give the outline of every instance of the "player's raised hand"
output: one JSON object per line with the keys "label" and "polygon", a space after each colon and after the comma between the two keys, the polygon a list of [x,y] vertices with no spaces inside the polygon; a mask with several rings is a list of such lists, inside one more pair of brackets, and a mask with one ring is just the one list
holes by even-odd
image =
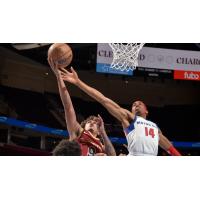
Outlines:
{"label": "player's raised hand", "polygon": [[98,113],[99,126],[99,130],[100,134],[106,134],[104,123],[104,122],[100,115]]}
{"label": "player's raised hand", "polygon": [[58,78],[59,74],[60,76],[61,74],[59,71],[58,67],[56,63],[54,63],[52,58],[48,57],[48,62],[52,70]]}
{"label": "player's raised hand", "polygon": [[70,71],[63,68],[61,70],[61,75],[63,80],[73,84],[77,84],[79,80],[78,75],[74,69],[72,68],[74,67],[69,68],[71,69],[71,73]]}

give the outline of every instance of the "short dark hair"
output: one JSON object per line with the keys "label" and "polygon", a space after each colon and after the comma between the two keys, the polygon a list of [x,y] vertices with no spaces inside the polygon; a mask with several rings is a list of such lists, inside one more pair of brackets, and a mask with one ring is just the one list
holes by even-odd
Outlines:
{"label": "short dark hair", "polygon": [[71,141],[64,139],[55,147],[55,148],[52,153],[54,157],[55,156],[81,156],[81,148],[78,142],[76,141]]}
{"label": "short dark hair", "polygon": [[84,130],[86,124],[88,121],[97,119],[97,117],[93,115],[89,116],[88,118],[81,122],[81,126]]}

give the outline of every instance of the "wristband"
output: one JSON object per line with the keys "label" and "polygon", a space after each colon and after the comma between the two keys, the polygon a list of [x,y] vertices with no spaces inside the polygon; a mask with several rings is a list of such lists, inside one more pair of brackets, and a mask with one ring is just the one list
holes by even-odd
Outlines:
{"label": "wristband", "polygon": [[176,149],[173,145],[169,147],[171,148],[168,149],[168,153],[173,156],[181,156],[181,155]]}

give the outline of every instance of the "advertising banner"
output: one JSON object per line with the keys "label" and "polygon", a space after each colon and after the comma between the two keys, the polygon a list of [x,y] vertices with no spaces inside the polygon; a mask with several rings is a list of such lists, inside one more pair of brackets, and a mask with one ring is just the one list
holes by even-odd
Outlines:
{"label": "advertising banner", "polygon": [[[139,71],[143,71],[146,72],[150,71],[153,76],[156,76],[156,73],[170,74],[174,71],[181,71],[196,72],[200,72],[200,52],[196,51],[177,50],[171,49],[152,48],[144,46],[140,52],[139,54],[138,61],[138,67]],[[99,43],[97,46],[97,63],[96,68],[97,72],[108,73],[120,74],[129,75],[133,75],[134,72],[124,72],[111,69],[110,68],[110,64],[112,63],[113,55],[112,49],[110,47],[108,43]],[[185,78],[188,80],[195,80],[193,79]],[[196,73],[197,76],[200,73]],[[176,77],[176,75],[173,76]]]}
{"label": "advertising banner", "polygon": [[200,81],[200,72],[190,71],[179,71],[175,70],[174,73],[174,79],[185,80],[187,80]]}

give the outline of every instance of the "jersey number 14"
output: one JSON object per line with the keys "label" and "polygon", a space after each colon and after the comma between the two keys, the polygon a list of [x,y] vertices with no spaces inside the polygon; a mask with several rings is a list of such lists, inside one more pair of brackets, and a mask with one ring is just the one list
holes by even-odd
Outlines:
{"label": "jersey number 14", "polygon": [[155,137],[154,130],[155,129],[151,128],[145,127],[145,135],[147,136],[151,136],[153,139]]}

